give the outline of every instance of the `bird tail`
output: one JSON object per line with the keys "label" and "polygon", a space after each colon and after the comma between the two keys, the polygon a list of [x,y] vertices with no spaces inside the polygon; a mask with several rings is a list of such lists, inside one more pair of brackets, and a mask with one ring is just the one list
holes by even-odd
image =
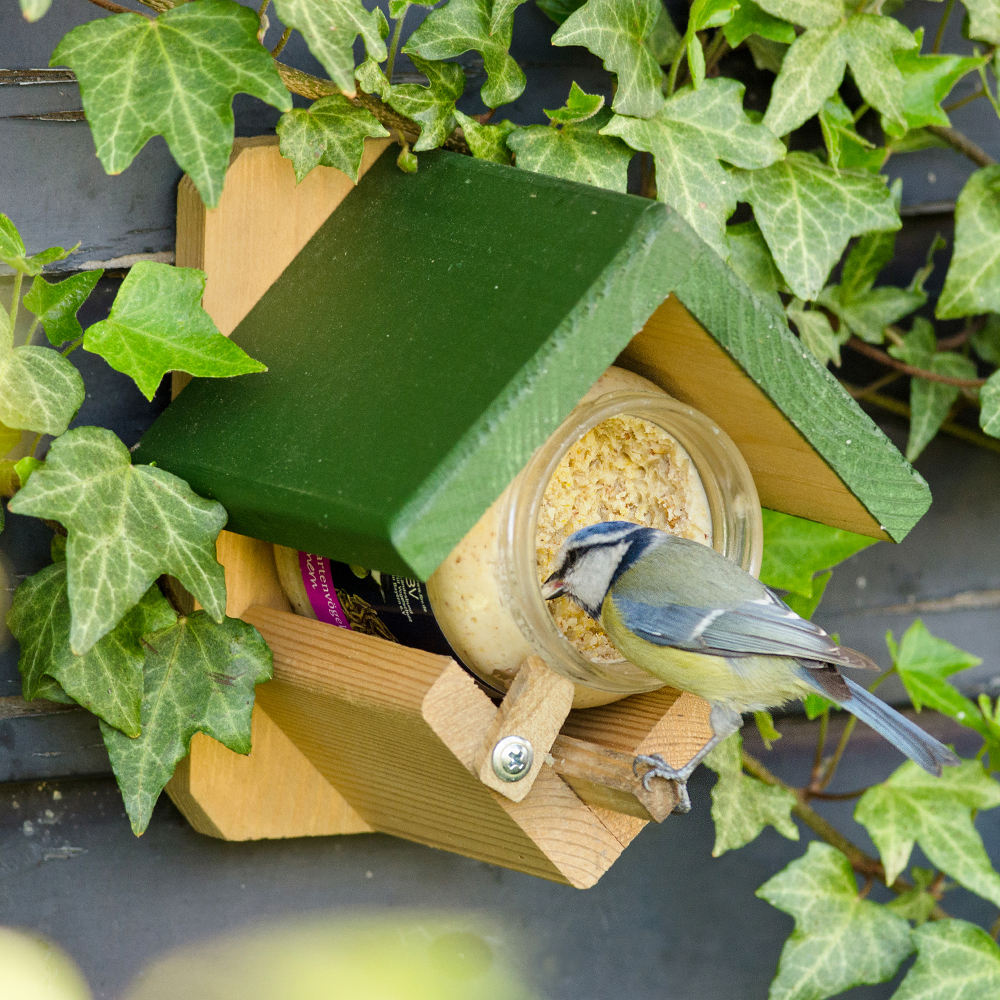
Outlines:
{"label": "bird tail", "polygon": [[844,677],[850,693],[849,699],[839,701],[841,706],[880,734],[910,759],[930,773],[939,777],[942,772],[942,765],[957,765],[962,763],[955,753],[898,712],[849,678]]}

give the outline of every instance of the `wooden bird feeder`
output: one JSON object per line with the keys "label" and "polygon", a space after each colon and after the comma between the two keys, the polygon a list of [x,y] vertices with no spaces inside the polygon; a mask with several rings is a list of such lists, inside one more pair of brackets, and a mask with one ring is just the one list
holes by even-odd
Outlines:
{"label": "wooden bird feeder", "polygon": [[[135,461],[154,461],[225,505],[231,519],[217,546],[228,584],[228,613],[253,623],[274,652],[274,681],[258,687],[250,755],[242,758],[200,733],[166,790],[196,830],[230,840],[381,831],[579,887],[593,886],[648,820],[662,821],[676,802],[672,784],[656,780],[647,791],[631,772],[636,753],[661,753],[676,767],[691,759],[710,737],[707,703],[666,688],[597,708],[570,711],[572,684],[529,656],[499,708],[457,661],[292,614],[276,574],[271,542],[403,575],[427,578],[612,362],[643,375],[715,420],[742,450],[764,506],[868,535],[899,541],[930,505],[926,483],[771,310],[674,213],[656,203],[443,152],[423,156],[416,176],[399,172],[383,141],[369,141],[358,187],[334,168],[315,168],[299,186],[273,139],[238,140],[219,207],[207,212],[186,177],[179,190],[177,263],[207,272],[204,306],[221,330],[270,367],[268,373],[229,380],[194,380],[144,437]],[[493,776],[487,757],[498,738],[529,733],[536,757],[527,780],[505,786]]]}

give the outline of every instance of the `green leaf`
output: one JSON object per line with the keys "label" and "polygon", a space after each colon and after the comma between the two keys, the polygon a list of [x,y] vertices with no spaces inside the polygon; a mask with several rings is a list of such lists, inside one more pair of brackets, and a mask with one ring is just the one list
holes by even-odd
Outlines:
{"label": "green leaf", "polygon": [[832,569],[813,577],[812,585],[813,591],[811,596],[807,597],[791,592],[785,595],[784,600],[789,607],[803,618],[811,618],[816,609],[821,601],[827,585],[832,576]]}
{"label": "green leaf", "polygon": [[735,48],[749,36],[755,34],[763,38],[790,45],[796,40],[794,26],[787,21],[768,13],[754,0],[740,0],[740,5],[723,29],[725,38],[731,47]]}
{"label": "green leaf", "polygon": [[0,260],[16,270],[29,275],[37,275],[41,273],[45,265],[68,257],[77,247],[66,249],[59,247],[53,247],[31,256],[27,255],[25,246],[16,227],[10,218],[0,212]]}
{"label": "green leaf", "polygon": [[889,119],[903,125],[904,79],[892,56],[895,50],[913,48],[916,43],[911,33],[893,18],[859,13],[834,26],[812,28],[798,38],[787,53],[773,88],[772,95],[764,121],[777,135],[784,135],[797,128],[818,111],[840,86],[846,65],[850,65],[855,81],[865,100]]}
{"label": "green leaf", "polygon": [[931,775],[909,760],[884,782],[867,790],[860,799],[854,813],[855,819],[865,827],[878,849],[890,884],[906,868],[914,845],[918,843],[931,863],[969,890],[1000,906],[1000,874],[994,871],[973,821],[973,811],[988,810],[1000,805],[1000,785],[988,775],[978,761],[965,761],[957,767],[946,768],[940,778]]}
{"label": "green leaf", "polygon": [[990,314],[982,327],[973,332],[969,341],[979,357],[991,364],[1000,366],[1000,314]]}
{"label": "green leaf", "polygon": [[718,162],[722,160],[753,170],[771,164],[785,154],[784,145],[764,126],[752,123],[743,110],[744,86],[731,78],[721,77],[705,81],[699,89],[683,88],[670,97],[656,116],[647,120],[616,116],[601,134],[619,136],[634,149],[653,153],[656,165],[657,197],[677,210],[706,242],[724,256],[727,252],[725,223],[736,207],[738,187]]}
{"label": "green leaf", "polygon": [[782,950],[778,971],[770,989],[769,1000],[822,1000],[858,984],[883,982],[891,978],[904,958],[913,950],[908,922],[879,904],[859,898],[856,880],[847,857],[831,846],[813,840],[802,858],[795,860],[757,890],[756,895],[795,918],[795,928]]}
{"label": "green leaf", "polygon": [[763,38],[757,35],[750,35],[746,40],[746,45],[752,56],[756,68],[760,70],[766,70],[776,74],[780,72],[784,58],[789,48],[788,45]]}
{"label": "green leaf", "polygon": [[763,169],[737,172],[736,179],[745,185],[740,199],[751,202],[758,223],[777,264],[794,294],[804,300],[814,300],[821,290],[832,267],[840,257],[850,237],[872,230],[895,230],[902,226],[891,196],[881,179],[866,172],[835,170],[809,154],[793,151],[781,161]]}
{"label": "green leaf", "polygon": [[179,761],[188,753],[194,733],[204,732],[235,752],[245,754],[250,752],[251,717],[255,685],[271,679],[272,661],[270,650],[254,628],[238,619],[226,618],[218,625],[200,610],[145,639],[146,657],[141,713],[142,735],[133,740],[102,722],[101,730],[134,832],[139,835],[146,829],[156,801]]}
{"label": "green leaf", "polygon": [[481,99],[490,108],[514,101],[524,90],[526,79],[518,64],[509,54],[512,30],[512,16],[503,24],[491,29],[490,0],[450,0],[447,4],[432,11],[412,35],[403,50],[409,56],[415,55],[425,60],[440,60],[460,55],[470,49],[481,53],[488,78],[481,90]]}
{"label": "green leaf", "polygon": [[41,695],[40,686],[45,676],[53,678],[67,695],[112,726],[133,738],[140,734],[140,704],[143,686],[142,674],[145,652],[141,640],[143,635],[168,627],[176,620],[176,614],[154,584],[114,628],[82,656],[73,655],[69,641],[71,616],[67,590],[67,562],[58,562],[29,577],[16,591],[8,617],[8,625],[21,647],[18,668],[22,676],[24,698],[29,701]]}
{"label": "green leaf", "polygon": [[[513,15],[517,8],[527,0],[492,0],[492,6],[490,16],[490,33],[507,30],[512,24]],[[433,2],[426,5],[433,6]]]}
{"label": "green leaf", "polygon": [[929,917],[937,904],[937,899],[928,889],[935,877],[934,869],[914,867],[913,872],[915,885],[886,904],[886,908],[908,920],[914,921],[917,926],[922,925]]}
{"label": "green leaf", "polygon": [[901,320],[926,302],[926,294],[921,291],[885,286],[862,292],[852,297],[847,297],[842,286],[829,286],[821,292],[816,301],[832,311],[841,321],[841,329],[850,333],[854,333],[867,342],[877,344],[883,343],[885,328]]}
{"label": "green leaf", "polygon": [[282,83],[273,59],[256,38],[260,25],[256,12],[228,0],[192,0],[151,19],[134,13],[95,19],[70,31],[55,49],[49,65],[70,65],[79,81],[82,100],[100,161],[110,175],[125,170],[150,138],[163,135],[180,167],[192,178],[206,206],[215,207],[221,194],[234,135],[232,100],[237,92],[246,92],[284,111],[291,109],[290,96]]}
{"label": "green leaf", "polygon": [[662,7],[651,32],[646,38],[644,43],[659,66],[669,65],[673,61],[682,43],[682,38],[666,8]]}
{"label": "green leaf", "polygon": [[580,45],[602,58],[605,69],[617,75],[617,89],[612,106],[618,114],[649,118],[656,114],[664,104],[660,88],[663,76],[661,68],[644,41],[653,32],[663,8],[660,0],[590,0],[570,16],[553,35],[551,44],[559,46]]}
{"label": "green leaf", "polygon": [[[891,229],[864,233],[846,258],[842,272],[841,285],[847,297],[852,298],[871,289],[878,275],[885,266],[893,259],[896,239],[895,230]],[[902,180],[896,179],[890,188],[890,194],[897,212],[901,204],[902,188]]]}
{"label": "green leaf", "polygon": [[839,367],[841,363],[840,347],[848,338],[847,331],[834,332],[826,314],[819,310],[809,310],[801,299],[796,298],[786,307],[786,314],[795,325],[803,343],[824,367],[831,361]]}
{"label": "green leaf", "polygon": [[26,485],[31,475],[35,470],[44,466],[43,462],[32,456],[26,456],[14,463],[14,468],[22,488]]}
{"label": "green leaf", "polygon": [[60,703],[72,705],[77,704],[73,698],[68,695],[54,679],[48,676],[44,676],[41,681],[38,690],[37,698],[53,701]]}
{"label": "green leaf", "polygon": [[102,356],[115,369],[132,377],[147,399],[152,399],[165,373],[177,370],[205,377],[226,377],[266,370],[266,366],[251,358],[231,340],[220,334],[211,318],[201,307],[205,281],[204,273],[195,269],[174,267],[149,261],[140,261],[132,267],[117,295],[108,318],[89,327],[85,334],[84,349]]}
{"label": "green leaf", "polygon": [[511,165],[511,151],[507,143],[508,137],[520,128],[508,120],[495,124],[484,125],[456,109],[454,113],[457,122],[462,128],[467,142],[475,157],[481,159],[506,165]]}
{"label": "green leaf", "polygon": [[763,509],[764,550],[760,579],[769,587],[791,591],[808,598],[814,594],[814,575],[818,572],[832,567],[875,542],[872,538],[772,510]]}
{"label": "green leaf", "polygon": [[554,22],[561,25],[567,18],[584,4],[587,0],[536,0],[537,6]]}
{"label": "green leaf", "polygon": [[570,93],[563,107],[555,110],[543,109],[549,120],[561,125],[577,123],[593,117],[603,108],[605,101],[603,95],[585,93],[574,81],[571,85]]}
{"label": "green leaf", "polygon": [[11,428],[0,422],[0,457],[5,456],[21,442],[22,433],[20,429]]}
{"label": "green leaf", "polygon": [[50,342],[55,346],[83,337],[83,330],[76,317],[76,313],[90,294],[103,273],[103,268],[77,274],[52,285],[40,276],[34,278],[29,292],[24,296],[23,304],[38,317]]}
{"label": "green leaf", "polygon": [[809,28],[823,27],[835,24],[840,21],[844,14],[844,0],[757,0],[762,9],[778,18]]}
{"label": "green leaf", "polygon": [[872,149],[873,145],[857,133],[853,115],[836,91],[824,104],[819,111],[819,120],[827,149],[830,164],[836,168],[840,168],[842,161],[842,151],[848,143]]}
{"label": "green leaf", "polygon": [[622,140],[598,133],[612,119],[612,112],[605,108],[597,116],[578,123],[568,124],[561,128],[537,125],[519,129],[508,137],[507,144],[516,154],[516,165],[520,168],[606,188],[624,193],[627,187],[627,167],[634,153]]}
{"label": "green leaf", "polygon": [[409,173],[416,173],[419,165],[417,156],[410,149],[408,144],[404,144],[401,148],[400,152],[397,157],[397,167],[404,172]]}
{"label": "green leaf", "polygon": [[355,79],[363,92],[377,95],[385,102],[388,98],[391,87],[390,82],[383,71],[380,65],[375,59],[369,57],[357,66],[355,72]]}
{"label": "green leaf", "polygon": [[741,847],[751,842],[770,824],[782,835],[791,840],[799,840],[799,831],[790,814],[796,803],[795,795],[786,789],[770,785],[743,773],[741,761],[742,740],[740,733],[734,733],[713,749],[705,759],[705,765],[720,775],[712,790],[712,813],[716,834],[713,857],[717,857],[729,850]]}
{"label": "green leaf", "polygon": [[221,504],[198,497],[182,479],[152,466],[132,466],[128,450],[110,430],[85,426],[67,432],[53,443],[44,466],[8,504],[15,513],[58,520],[67,528],[68,593],[73,616],[70,640],[73,651],[81,656],[114,627],[161,574],[175,575],[217,621],[223,618],[225,606],[224,571],[215,558],[215,539],[227,520]]}
{"label": "green leaf", "polygon": [[911,933],[918,952],[917,960],[893,996],[893,1000],[978,1000],[1000,995],[1000,948],[982,928],[959,919],[948,919],[926,924]]}
{"label": "green leaf", "polygon": [[451,62],[429,62],[412,55],[412,60],[417,69],[428,77],[429,86],[414,84],[394,85],[391,89],[388,102],[395,110],[419,123],[422,131],[413,148],[417,152],[433,149],[443,144],[456,126],[455,101],[462,96],[465,85],[465,75],[461,65]]}
{"label": "green leaf", "polygon": [[691,6],[686,32],[683,39],[693,86],[697,90],[704,80],[706,68],[702,44],[696,32],[725,24],[732,18],[734,9],[738,6],[736,0],[694,0]]}
{"label": "green leaf", "polygon": [[968,12],[968,38],[978,39],[990,42],[996,45],[1000,45],[1000,2],[996,0],[962,0]]}
{"label": "green leaf", "polygon": [[293,161],[297,182],[301,182],[313,168],[319,165],[334,167],[345,173],[356,184],[364,150],[365,137],[386,137],[391,135],[368,110],[354,106],[345,96],[333,95],[318,100],[307,109],[294,109],[283,114],[277,125],[281,155]]}
{"label": "green leaf", "polygon": [[23,16],[27,21],[32,22],[39,20],[46,14],[50,7],[52,0],[20,0],[20,4]]}
{"label": "green leaf", "polygon": [[755,724],[767,750],[770,751],[773,742],[781,739],[781,733],[776,730],[772,716],[769,711],[754,711],[754,716]]}
{"label": "green leaf", "polygon": [[931,148],[950,148],[945,140],[924,128],[907,131],[901,138],[895,138],[891,136],[886,137],[887,143],[886,148],[892,153],[900,153],[915,152]]}
{"label": "green leaf", "polygon": [[1000,371],[994,373],[980,389],[980,426],[984,432],[994,437],[1000,437]]}
{"label": "green leaf", "polygon": [[1000,164],[977,170],[970,176],[957,200],[954,250],[943,290],[937,304],[936,315],[943,319],[1000,311]]}
{"label": "green leaf", "polygon": [[902,75],[904,87],[903,96],[905,127],[888,119],[883,122],[883,127],[888,134],[900,137],[908,130],[917,129],[927,125],[950,126],[950,119],[941,107],[941,102],[951,91],[959,79],[986,63],[989,56],[973,58],[950,55],[920,55],[923,38],[923,27],[915,30],[916,47],[912,50],[894,52],[894,60]]}
{"label": "green leaf", "polygon": [[729,250],[727,262],[756,295],[768,303],[774,311],[782,312],[783,305],[778,293],[787,290],[784,280],[777,268],[763,235],[754,220],[728,226],[726,230],[726,240]]}
{"label": "green leaf", "polygon": [[839,706],[820,695],[816,694],[809,694],[803,701],[805,712],[807,719],[811,721],[820,716],[825,711],[832,709],[839,709]]}
{"label": "green leaf", "polygon": [[366,10],[361,0],[274,0],[276,14],[286,26],[299,30],[305,39],[310,51],[323,66],[334,83],[349,97],[355,96],[355,62],[353,48],[355,39],[361,34],[368,55],[377,62],[383,62],[388,55],[382,34],[380,21],[377,12]]}

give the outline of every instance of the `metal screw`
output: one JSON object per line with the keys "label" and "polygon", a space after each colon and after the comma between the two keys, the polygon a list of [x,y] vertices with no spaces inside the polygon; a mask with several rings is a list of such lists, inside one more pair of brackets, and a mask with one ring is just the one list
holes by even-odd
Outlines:
{"label": "metal screw", "polygon": [[492,755],[492,765],[495,773],[502,781],[513,782],[521,780],[530,772],[533,760],[533,750],[530,743],[522,736],[511,735],[502,739],[495,745]]}

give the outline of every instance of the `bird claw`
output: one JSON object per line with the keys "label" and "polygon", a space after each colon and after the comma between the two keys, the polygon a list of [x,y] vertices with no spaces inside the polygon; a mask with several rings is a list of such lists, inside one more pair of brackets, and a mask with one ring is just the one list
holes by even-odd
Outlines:
{"label": "bird claw", "polygon": [[638,768],[641,763],[647,765],[648,769],[640,779],[645,791],[650,791],[650,782],[655,778],[659,777],[673,782],[679,799],[671,812],[678,814],[684,814],[690,811],[691,804],[686,785],[688,775],[682,770],[677,769],[668,764],[662,756],[656,754],[652,755],[637,755],[633,762],[633,773],[639,778]]}

